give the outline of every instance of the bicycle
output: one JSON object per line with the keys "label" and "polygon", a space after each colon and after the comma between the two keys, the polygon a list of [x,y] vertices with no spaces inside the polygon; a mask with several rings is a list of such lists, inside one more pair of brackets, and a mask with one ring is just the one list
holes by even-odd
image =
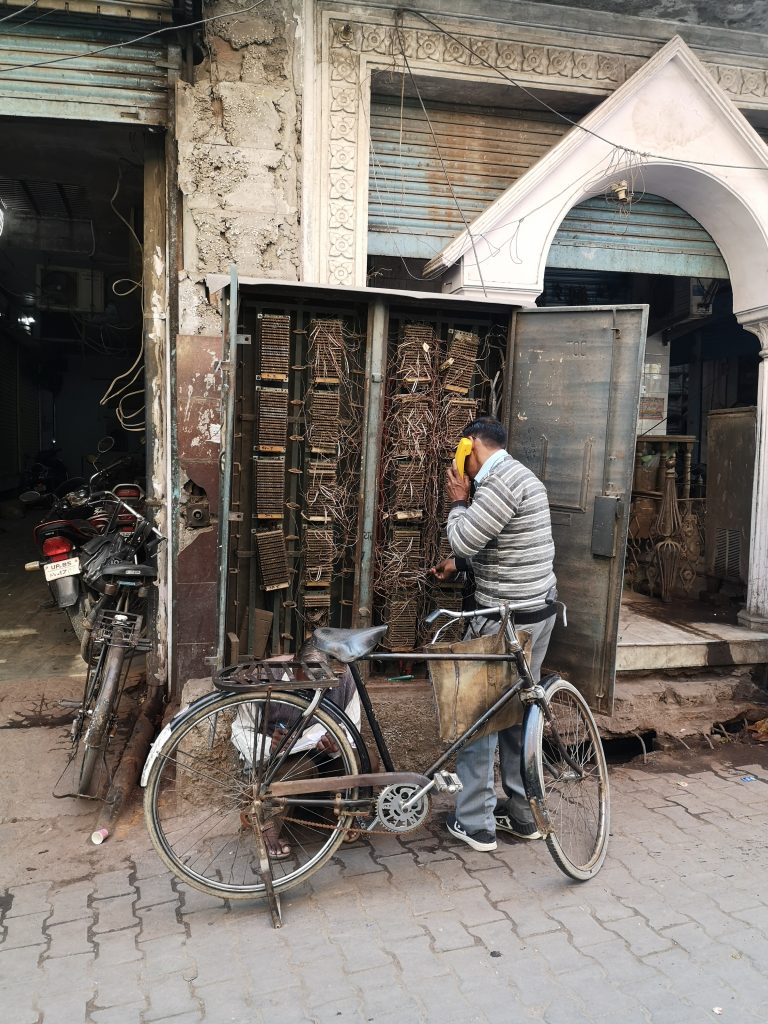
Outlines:
{"label": "bicycle", "polygon": [[107,750],[114,728],[121,690],[135,655],[151,650],[151,640],[147,634],[146,613],[151,584],[157,577],[156,567],[149,563],[163,538],[142,515],[112,492],[103,492],[104,499],[113,506],[106,529],[83,545],[80,558],[83,581],[98,598],[84,622],[81,649],[87,668],[82,700],[61,701],[62,706],[74,708],[75,714],[70,730],[71,752],[60,780],[72,766],[75,793],[61,793],[53,792],[56,797],[76,796],[97,799],[100,786],[95,775],[100,764],[107,770]]}
{"label": "bicycle", "polygon": [[[225,668],[215,682],[216,689],[179,712],[156,738],[142,773],[145,814],[150,835],[158,855],[176,876],[202,892],[228,899],[268,898],[275,926],[280,924],[279,896],[320,869],[344,840],[375,832],[406,833],[422,825],[428,816],[431,791],[454,793],[462,786],[457,776],[444,768],[452,756],[512,699],[523,701],[523,778],[533,817],[558,867],[571,878],[584,882],[598,873],[608,851],[609,791],[606,764],[595,720],[582,696],[570,683],[554,674],[535,684],[513,625],[509,631],[509,653],[496,655],[419,652],[394,654],[374,650],[387,631],[387,626],[363,629],[317,629],[311,641],[319,651],[349,666],[384,771],[372,772],[370,755],[359,729],[344,711],[322,696],[336,678],[296,679],[297,671],[320,671],[320,663],[260,662]],[[363,660],[507,661],[515,665],[518,680],[422,773],[396,771],[357,664]],[[506,616],[505,606],[468,612],[434,611],[427,620]],[[313,740],[321,735],[330,738],[334,756],[320,756]]]}

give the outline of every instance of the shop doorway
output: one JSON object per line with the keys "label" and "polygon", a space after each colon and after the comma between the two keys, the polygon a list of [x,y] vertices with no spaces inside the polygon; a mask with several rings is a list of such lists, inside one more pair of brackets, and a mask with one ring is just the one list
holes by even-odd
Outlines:
{"label": "shop doorway", "polygon": [[137,465],[131,471],[143,474],[145,434],[142,287],[144,140],[141,132],[102,125],[10,118],[3,121],[5,148],[0,196],[4,210],[4,227],[0,243],[0,307],[5,366],[17,367],[3,411],[2,489],[11,492],[42,452],[53,452],[70,477],[87,475],[100,437],[112,435],[116,452],[132,456]]}
{"label": "shop doorway", "polygon": [[[146,487],[147,419],[145,401],[144,311],[144,185],[147,138],[141,130],[83,122],[11,117],[2,119],[4,154],[0,184],[2,231],[0,238],[0,339],[3,397],[0,403],[0,493],[10,503],[24,490],[56,491],[68,480],[90,478],[100,439],[110,438],[109,464],[115,463],[119,479],[105,478],[106,485],[131,479]],[[28,509],[23,526],[29,535],[46,506]]]}

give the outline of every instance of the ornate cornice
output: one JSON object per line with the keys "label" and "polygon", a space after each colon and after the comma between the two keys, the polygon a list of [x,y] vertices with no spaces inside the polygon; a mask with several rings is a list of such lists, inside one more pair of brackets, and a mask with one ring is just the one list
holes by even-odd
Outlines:
{"label": "ornate cornice", "polygon": [[[322,48],[329,65],[328,124],[322,127],[327,151],[328,178],[324,188],[327,224],[326,278],[330,283],[344,285],[362,284],[355,280],[356,247],[365,235],[357,220],[364,205],[357,202],[358,169],[361,161],[360,120],[364,96],[363,65],[381,63],[382,67],[402,61],[401,50],[422,69],[443,68],[448,73],[492,76],[492,69],[513,74],[524,83],[566,87],[604,97],[620,86],[642,66],[648,58],[558,45],[535,44],[528,41],[489,37],[452,30],[452,34],[484,59],[480,60],[458,42],[439,32],[330,18],[327,27],[328,35]],[[736,102],[757,99],[768,101],[768,70],[705,62],[706,68],[725,93]]]}
{"label": "ornate cornice", "polygon": [[768,319],[760,321],[756,321],[749,323],[742,323],[744,329],[755,335],[758,339],[760,343],[760,352],[759,354],[762,359],[768,359]]}

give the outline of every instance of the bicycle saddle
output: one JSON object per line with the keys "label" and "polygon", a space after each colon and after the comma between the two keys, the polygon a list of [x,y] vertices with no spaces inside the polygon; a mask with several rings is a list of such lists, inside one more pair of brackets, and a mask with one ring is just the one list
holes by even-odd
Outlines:
{"label": "bicycle saddle", "polygon": [[332,656],[341,662],[348,663],[364,657],[372,651],[387,632],[388,626],[379,626],[359,629],[348,629],[321,627],[314,631],[312,641],[318,650]]}

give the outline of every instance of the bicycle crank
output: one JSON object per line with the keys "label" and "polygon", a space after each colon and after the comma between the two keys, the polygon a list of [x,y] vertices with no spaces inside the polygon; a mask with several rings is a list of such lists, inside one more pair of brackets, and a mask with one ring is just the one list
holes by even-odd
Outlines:
{"label": "bicycle crank", "polygon": [[376,804],[378,821],[389,831],[399,833],[409,832],[420,827],[429,814],[430,806],[429,797],[425,794],[406,808],[405,805],[410,802],[419,791],[419,787],[406,784],[395,784],[384,788],[379,794]]}

